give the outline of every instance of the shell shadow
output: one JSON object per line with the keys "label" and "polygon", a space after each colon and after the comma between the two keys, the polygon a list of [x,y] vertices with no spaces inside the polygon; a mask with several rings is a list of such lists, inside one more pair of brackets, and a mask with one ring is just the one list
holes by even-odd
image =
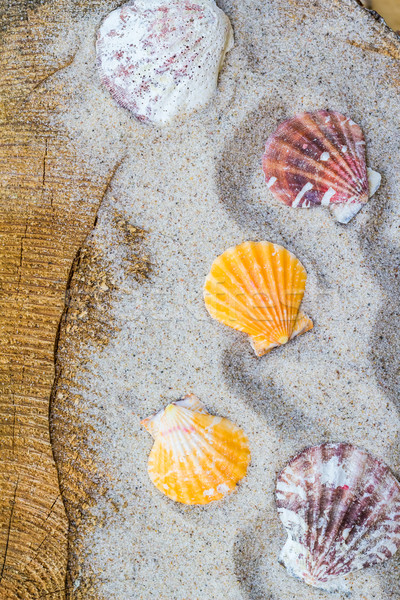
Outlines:
{"label": "shell shadow", "polygon": [[386,201],[383,191],[374,198],[374,211],[359,237],[360,247],[367,260],[366,262],[385,294],[385,299],[376,317],[370,341],[370,358],[375,370],[379,386],[400,412],[400,370],[398,359],[400,352],[400,339],[398,335],[396,325],[400,318],[400,249],[387,243],[382,240],[381,232]]}
{"label": "shell shadow", "polygon": [[236,578],[243,594],[246,600],[277,600],[275,596],[267,589],[265,580],[262,576],[261,569],[262,557],[270,551],[268,541],[264,535],[263,526],[263,520],[260,515],[255,522],[239,532],[236,537],[233,550],[234,568]]}
{"label": "shell shadow", "polygon": [[[378,384],[384,393],[393,403],[400,413],[400,369],[398,359],[400,355],[400,338],[397,331],[397,324],[400,318],[400,282],[397,278],[396,265],[400,265],[400,253],[397,248],[384,245],[379,245],[379,252],[377,252],[375,239],[377,235],[376,226],[373,221],[368,224],[366,234],[360,237],[362,249],[368,258],[368,263],[384,292],[386,297],[376,317],[370,341],[370,359],[374,367]],[[371,251],[374,244],[376,251]]]}
{"label": "shell shadow", "polygon": [[265,373],[266,368],[265,359],[256,358],[244,347],[245,341],[241,345],[233,343],[224,353],[222,359],[222,372],[227,385],[235,394],[241,398],[256,412],[261,416],[268,419],[268,425],[275,430],[281,440],[293,442],[297,447],[300,433],[303,447],[330,440],[331,435],[329,431],[321,431],[316,422],[305,414],[276,384],[272,376],[261,378],[254,369],[254,360],[259,361],[259,368]]}
{"label": "shell shadow", "polygon": [[[366,263],[383,291],[385,298],[376,316],[370,339],[369,359],[374,369],[377,383],[386,397],[395,407],[400,415],[400,369],[398,359],[400,352],[400,339],[397,332],[397,326],[400,316],[400,282],[399,269],[396,265],[400,265],[400,249],[383,241],[381,232],[383,224],[384,210],[387,203],[382,189],[374,199],[374,210],[365,227],[359,235],[360,248],[367,259]],[[398,598],[400,555],[399,551],[392,559],[383,563],[377,567],[382,588],[388,598]],[[390,456],[392,465],[397,465],[396,470],[400,469],[400,452],[399,448],[400,434],[398,434],[391,451]],[[399,478],[399,472],[394,474]]]}
{"label": "shell shadow", "polygon": [[236,130],[234,135],[225,145],[219,162],[216,167],[217,179],[217,184],[221,201],[228,214],[233,217],[238,224],[246,230],[250,227],[255,234],[261,237],[265,235],[266,228],[284,240],[284,219],[281,227],[276,226],[269,213],[268,203],[264,202],[258,207],[253,197],[254,193],[250,188],[251,179],[257,164],[261,174],[262,170],[261,161],[265,143],[271,133],[275,130],[278,123],[287,117],[287,107],[282,103],[277,103],[272,100],[266,99],[260,105],[248,115]]}
{"label": "shell shadow", "polygon": [[391,559],[381,564],[378,568],[379,577],[381,585],[382,590],[387,598],[398,598],[399,590],[400,557],[400,556],[399,552]]}

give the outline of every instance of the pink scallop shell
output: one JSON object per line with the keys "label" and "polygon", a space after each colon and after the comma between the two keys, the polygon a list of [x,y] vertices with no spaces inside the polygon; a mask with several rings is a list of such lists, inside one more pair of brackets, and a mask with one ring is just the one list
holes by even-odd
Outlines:
{"label": "pink scallop shell", "polygon": [[263,157],[263,168],[267,185],[275,197],[289,206],[307,208],[316,205],[343,204],[348,203],[365,204],[369,198],[369,189],[366,160],[364,135],[360,127],[349,118],[337,112],[322,110],[310,113],[302,113],[280,124],[276,131],[268,139]]}
{"label": "pink scallop shell", "polygon": [[277,481],[276,500],[279,515],[288,533],[288,538],[280,558],[290,573],[302,579],[310,585],[332,591],[344,588],[340,578],[348,573],[368,567],[388,559],[400,548],[400,485],[387,466],[363,450],[346,443],[331,443],[309,448],[296,456],[280,474]]}

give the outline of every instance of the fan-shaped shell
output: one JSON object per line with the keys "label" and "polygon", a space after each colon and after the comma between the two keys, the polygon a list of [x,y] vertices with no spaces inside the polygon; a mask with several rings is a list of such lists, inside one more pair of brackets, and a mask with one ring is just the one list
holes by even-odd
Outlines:
{"label": "fan-shaped shell", "polygon": [[281,560],[292,575],[299,577],[310,585],[333,591],[344,588],[345,582],[339,578],[349,573],[389,559],[400,548],[400,485],[385,464],[371,456],[366,451],[345,443],[336,443],[317,446],[307,449],[293,459],[277,478],[276,499],[279,514],[289,536],[281,554]]}
{"label": "fan-shaped shell", "polygon": [[365,140],[361,128],[352,120],[337,112],[322,110],[310,113],[303,113],[282,123],[267,141],[263,161],[263,168],[268,188],[277,199],[292,207],[308,208],[314,205],[331,206],[337,219],[341,222],[347,222],[357,213],[379,186],[380,182],[380,175],[372,170],[367,170],[366,161]]}
{"label": "fan-shaped shell", "polygon": [[149,457],[148,472],[153,483],[160,491],[173,500],[186,504],[205,504],[221,499],[235,488],[237,483],[246,475],[250,454],[247,438],[242,430],[227,419],[210,415],[196,396],[190,395],[169,405],[165,409],[143,421],[142,425],[151,433],[155,441]]}
{"label": "fan-shaped shell", "polygon": [[97,59],[102,81],[119,104],[128,109],[140,120],[162,124],[181,112],[189,112],[206,104],[215,92],[218,76],[225,54],[233,45],[233,33],[228,17],[218,8],[213,0],[134,0],[111,12],[102,23],[98,33],[97,46]]}
{"label": "fan-shaped shell", "polygon": [[268,242],[246,242],[226,251],[214,261],[205,282],[204,293],[206,308],[212,317],[235,329],[246,333],[250,336],[252,345],[257,355],[262,356],[273,348],[286,343],[290,339],[313,328],[312,321],[299,310],[304,293],[307,275],[303,266],[293,254],[281,246]]}

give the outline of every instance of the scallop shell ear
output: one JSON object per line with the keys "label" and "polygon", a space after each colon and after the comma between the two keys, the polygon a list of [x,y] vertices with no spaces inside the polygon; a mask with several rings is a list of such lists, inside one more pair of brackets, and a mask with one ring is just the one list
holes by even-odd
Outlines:
{"label": "scallop shell ear", "polygon": [[380,175],[373,171],[367,173],[364,136],[360,127],[350,119],[337,112],[329,111],[317,111],[312,113],[304,113],[282,123],[267,142],[263,159],[263,167],[267,185],[275,197],[289,206],[307,208],[317,205],[329,206],[337,220],[342,223],[347,223],[362,207],[379,187]]}
{"label": "scallop shell ear", "polygon": [[305,269],[295,256],[283,247],[269,242],[246,242],[238,246],[229,249],[215,260],[207,277],[204,288],[204,297],[207,310],[212,317],[237,330],[247,333],[257,356],[262,356],[275,347],[285,344],[296,336],[313,328],[313,322],[299,310],[304,293],[307,275]]}
{"label": "scallop shell ear", "polygon": [[[208,412],[205,407],[203,403],[193,394],[188,394],[180,399],[174,403],[176,406],[180,406],[199,413],[208,414]],[[159,432],[160,422],[165,412],[165,408],[156,413],[142,420],[141,424],[155,439]]]}
{"label": "scallop shell ear", "polygon": [[279,515],[288,533],[288,538],[281,554],[281,560],[291,575],[301,578],[306,584],[330,591],[345,590],[346,586],[342,576],[389,559],[400,547],[400,485],[386,465],[363,450],[346,443],[325,444],[307,449],[293,459],[277,478],[276,499]]}
{"label": "scallop shell ear", "polygon": [[[335,218],[339,223],[346,224],[361,210],[364,204],[355,202],[350,203],[338,204],[330,204],[330,209]],[[369,198],[371,198],[380,187],[382,178],[379,173],[368,167],[367,170],[369,189]]]}
{"label": "scallop shell ear", "polygon": [[138,120],[160,124],[164,124],[178,114],[189,112],[202,107],[210,100],[216,90],[218,77],[225,55],[233,46],[233,32],[228,17],[217,6],[213,0],[197,0],[191,3],[180,0],[134,0],[116,9],[105,18],[99,29],[96,48],[98,66],[102,82],[119,104],[133,113]]}
{"label": "scallop shell ear", "polygon": [[247,438],[242,430],[226,419],[209,415],[203,405],[193,394],[167,406],[164,410],[141,422],[156,440],[149,455],[148,472],[151,480],[160,491],[173,500],[186,504],[205,504],[221,499],[235,488],[237,483],[246,475],[250,454]]}

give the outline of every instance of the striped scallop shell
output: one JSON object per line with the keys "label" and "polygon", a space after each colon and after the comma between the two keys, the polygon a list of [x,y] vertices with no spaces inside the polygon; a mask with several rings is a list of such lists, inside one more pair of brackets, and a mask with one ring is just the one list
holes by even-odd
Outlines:
{"label": "striped scallop shell", "polygon": [[312,321],[299,310],[304,293],[307,275],[303,266],[293,254],[281,246],[268,242],[246,242],[226,251],[214,261],[205,282],[204,293],[206,308],[212,317],[233,328],[248,334],[256,354],[261,357],[273,348],[284,344],[296,336],[307,331],[313,327]]}
{"label": "striped scallop shell", "polygon": [[387,560],[400,548],[400,485],[385,464],[371,456],[366,451],[345,443],[331,443],[309,448],[294,458],[278,477],[276,492],[276,499],[279,515],[289,535],[281,554],[281,560],[292,575],[300,578],[310,585],[331,591],[345,590],[345,581],[340,579],[347,574]]}
{"label": "striped scallop shell", "polygon": [[97,40],[97,60],[102,82],[117,102],[129,110],[141,121],[164,124],[180,112],[190,112],[205,105],[211,98],[216,90],[218,77],[225,55],[233,47],[233,33],[228,17],[217,6],[213,0],[133,0],[114,10],[102,21]]}
{"label": "striped scallop shell", "polygon": [[268,188],[277,199],[292,207],[308,208],[315,205],[330,206],[338,221],[346,223],[359,211],[380,185],[380,175],[374,171],[367,170],[366,161],[365,140],[361,128],[352,120],[337,112],[320,110],[312,113],[303,113],[280,124],[274,134],[268,139],[263,157],[263,168]]}
{"label": "striped scallop shell", "polygon": [[205,504],[221,499],[235,489],[236,485],[246,474],[250,458],[250,453],[247,438],[242,430],[227,419],[210,415],[196,396],[190,395],[169,405],[158,413],[142,421],[142,425],[151,433],[155,441],[148,460],[148,473],[154,485],[164,494],[175,501],[190,505]]}

